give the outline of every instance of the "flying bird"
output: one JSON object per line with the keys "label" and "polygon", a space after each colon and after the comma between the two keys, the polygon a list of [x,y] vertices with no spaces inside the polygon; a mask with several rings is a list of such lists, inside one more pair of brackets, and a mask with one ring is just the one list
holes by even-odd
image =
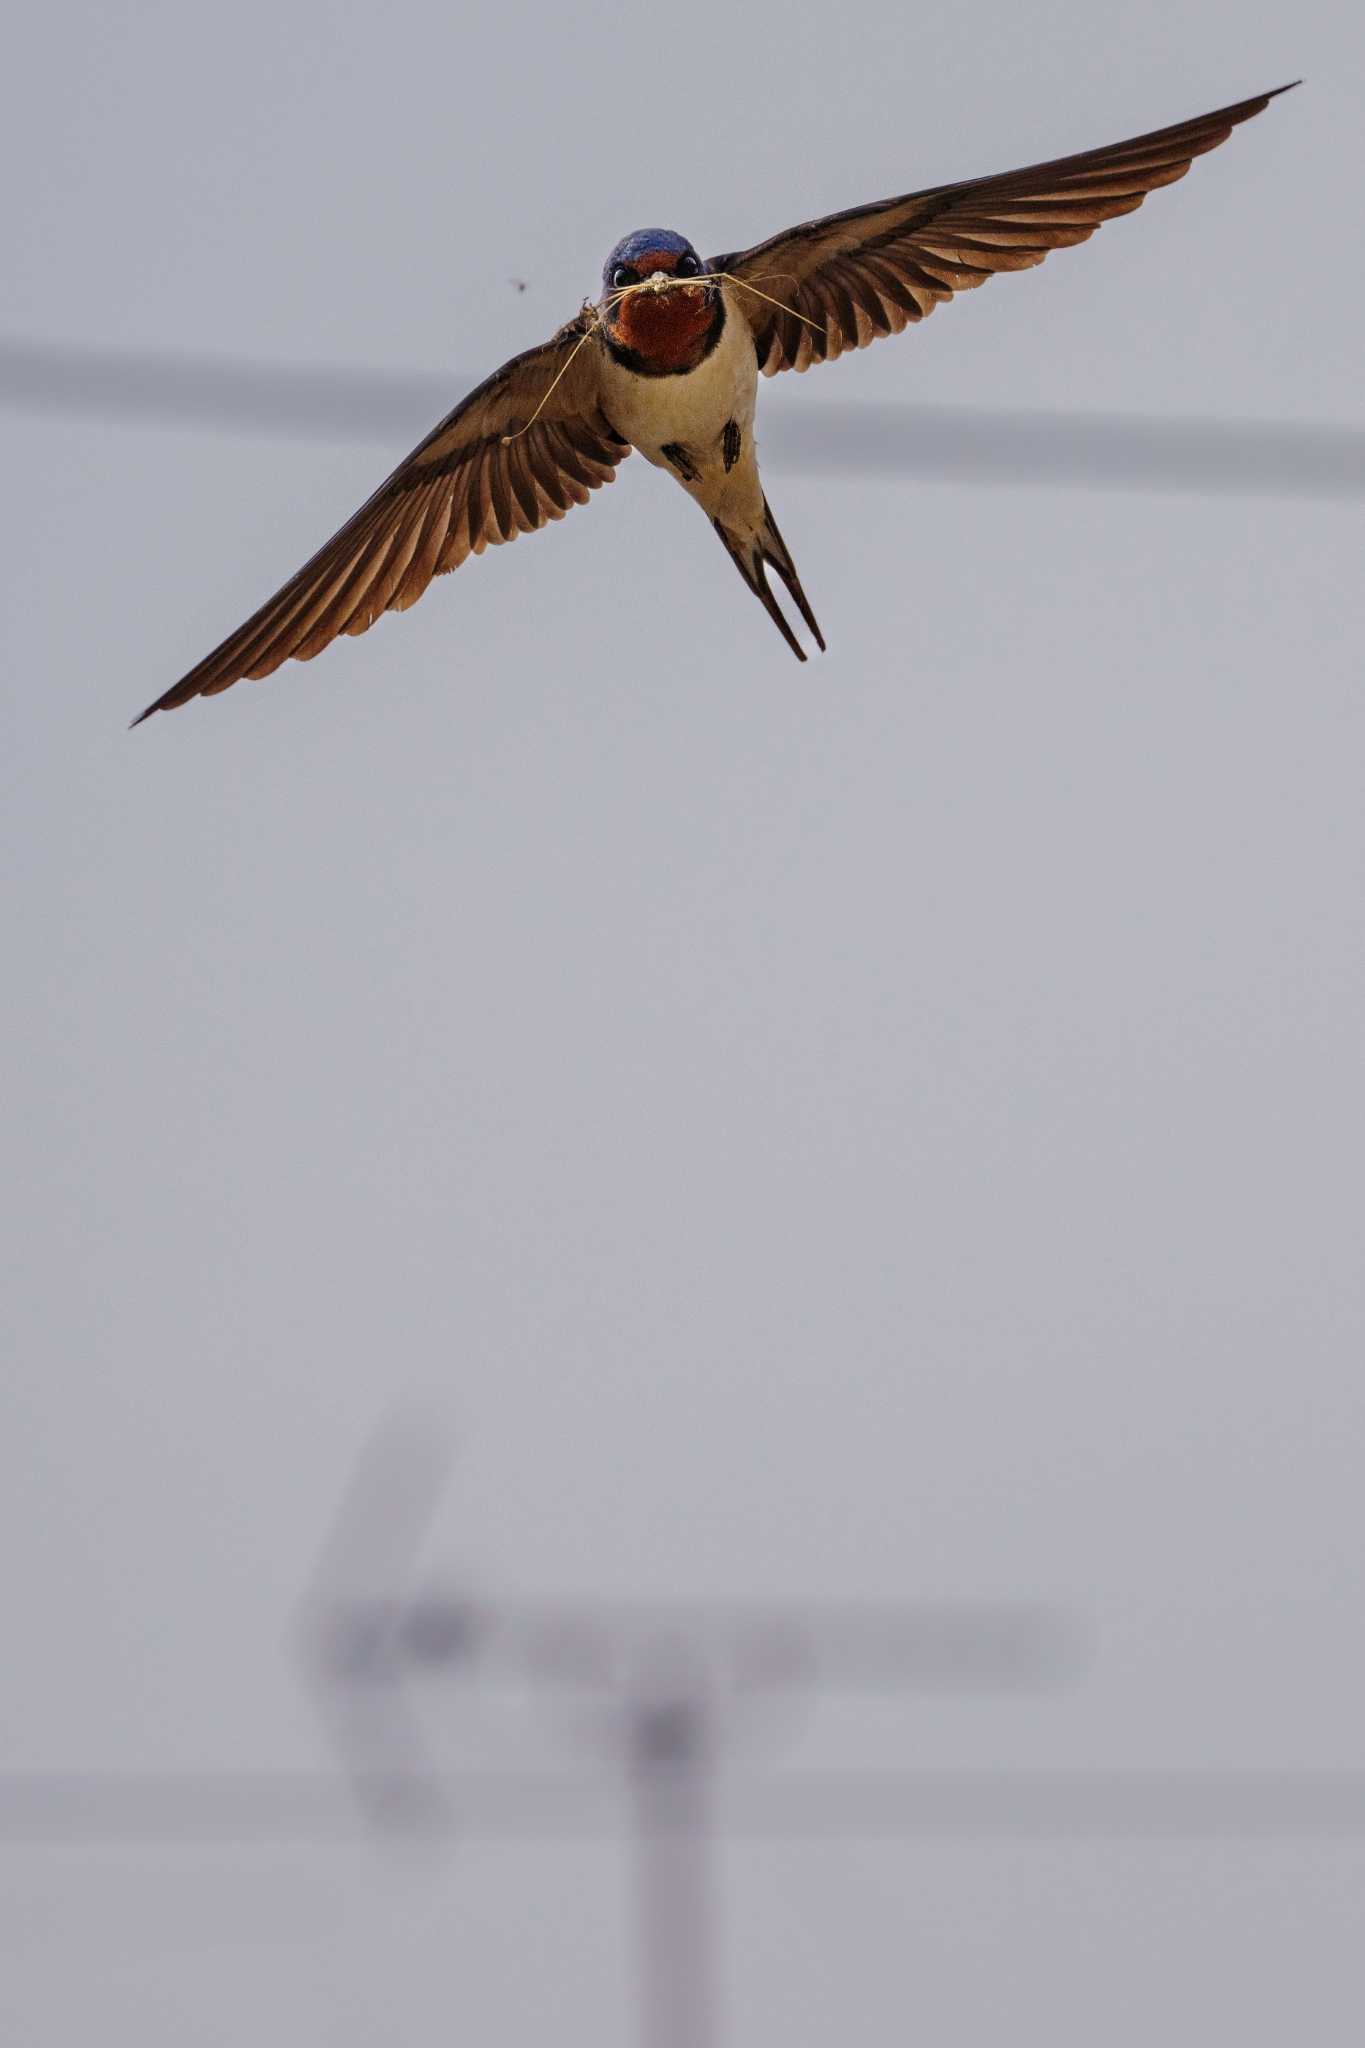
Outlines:
{"label": "flying bird", "polygon": [[937,305],[1001,272],[1031,268],[1056,249],[1083,242],[1104,221],[1136,209],[1150,191],[1173,182],[1288,86],[1135,139],[1017,170],[883,200],[803,223],[745,250],[703,260],[685,235],[649,228],[625,236],[606,259],[601,295],[543,344],[513,358],[454,408],[353,516],[259,611],[133,721],[271,673],[289,658],[312,659],[340,633],[361,634],[384,612],[412,606],[435,577],[586,502],[633,449],[673,477],[704,510],[736,568],[799,659],[807,657],[767,578],[771,568],[821,650],[825,642],[760,483],[753,429],[758,376],[807,369],[924,319]]}

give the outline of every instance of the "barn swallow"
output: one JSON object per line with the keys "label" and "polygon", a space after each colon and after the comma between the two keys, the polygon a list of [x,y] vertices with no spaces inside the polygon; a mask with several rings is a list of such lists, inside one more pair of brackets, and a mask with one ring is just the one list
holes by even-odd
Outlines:
{"label": "barn swallow", "polygon": [[799,659],[807,656],[767,579],[773,570],[820,649],[826,644],[760,484],[753,430],[758,375],[804,370],[924,319],[937,305],[1001,272],[1031,268],[1056,249],[1085,241],[1103,221],[1136,209],[1151,190],[1173,182],[1278,94],[1268,92],[1198,118],[1123,142],[1017,171],[919,191],[806,222],[745,250],[703,261],[688,238],[671,230],[637,230],[616,245],[605,264],[601,294],[543,345],[516,356],[456,406],[331,540],[252,617],[136,719],[271,673],[287,658],[312,659],[340,633],[361,634],[384,612],[412,606],[434,577],[585,502],[633,449],[674,477],[708,516],[732,561]]}

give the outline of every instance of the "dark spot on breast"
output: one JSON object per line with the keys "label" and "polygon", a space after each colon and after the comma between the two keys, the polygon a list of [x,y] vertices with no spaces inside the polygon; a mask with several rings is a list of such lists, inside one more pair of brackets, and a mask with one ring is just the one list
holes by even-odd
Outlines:
{"label": "dark spot on breast", "polygon": [[696,481],[698,472],[690,457],[681,444],[674,442],[663,446],[660,450],[685,481]]}
{"label": "dark spot on breast", "polygon": [[723,431],[722,442],[722,451],[725,470],[730,471],[738,460],[741,452],[742,442],[742,434],[738,422],[731,418],[727,423]]}

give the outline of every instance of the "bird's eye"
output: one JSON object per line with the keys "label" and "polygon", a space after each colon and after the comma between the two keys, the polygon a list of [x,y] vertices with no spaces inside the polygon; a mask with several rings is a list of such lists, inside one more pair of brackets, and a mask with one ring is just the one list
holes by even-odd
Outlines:
{"label": "bird's eye", "polygon": [[699,269],[698,260],[694,254],[687,252],[679,257],[676,268],[678,274],[689,276],[695,275]]}
{"label": "bird's eye", "polygon": [[612,278],[613,287],[620,288],[632,281],[633,273],[629,267],[622,265],[617,265],[613,271]]}

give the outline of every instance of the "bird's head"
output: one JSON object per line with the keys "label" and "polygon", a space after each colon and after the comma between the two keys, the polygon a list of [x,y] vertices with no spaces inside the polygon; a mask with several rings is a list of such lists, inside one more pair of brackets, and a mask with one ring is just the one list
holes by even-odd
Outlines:
{"label": "bird's head", "polygon": [[615,245],[604,266],[602,296],[599,308],[608,340],[616,350],[638,360],[639,366],[658,371],[684,369],[703,354],[723,311],[720,281],[710,276],[707,267],[686,237],[667,229],[647,229],[634,232]]}

